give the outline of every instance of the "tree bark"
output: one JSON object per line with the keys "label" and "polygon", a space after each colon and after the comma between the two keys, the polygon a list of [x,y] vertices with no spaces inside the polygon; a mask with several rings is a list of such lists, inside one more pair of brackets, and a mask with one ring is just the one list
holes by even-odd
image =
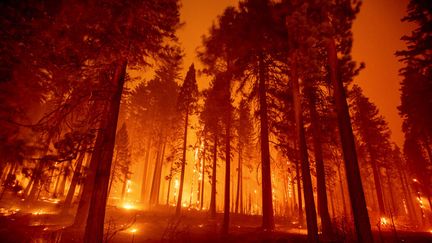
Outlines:
{"label": "tree bark", "polygon": [[[236,214],[239,213],[239,204],[241,204],[242,198],[242,149],[240,144],[239,147],[239,153],[237,173],[237,186],[236,197],[235,212]],[[240,210],[242,207],[243,206],[240,206]],[[242,211],[241,209],[240,211]]]}
{"label": "tree bark", "polygon": [[226,111],[225,124],[225,173],[224,208],[224,214],[222,228],[222,233],[227,234],[229,230],[230,216],[230,180],[231,172],[230,174],[231,164],[231,86],[231,82],[230,77],[226,77],[226,85],[225,96],[226,108],[225,113]]}
{"label": "tree bark", "polygon": [[296,176],[297,191],[298,205],[298,215],[299,225],[303,226],[304,225],[303,218],[304,218],[303,213],[303,206],[302,197],[301,190],[302,192],[301,185],[301,176],[300,172],[299,159],[297,158],[295,162]]}
{"label": "tree bark", "polygon": [[202,163],[201,180],[200,200],[200,210],[202,210],[204,203],[204,199],[205,179],[205,168],[206,152],[206,148],[204,145],[203,154]]}
{"label": "tree bark", "polygon": [[149,136],[147,140],[147,142],[145,154],[143,174],[142,184],[141,191],[141,201],[142,203],[146,202],[146,198],[147,182],[147,176],[149,167],[149,163],[151,148],[151,143],[152,141],[149,134]]}
{"label": "tree bark", "polygon": [[162,141],[159,141],[158,149],[155,164],[153,175],[153,177],[150,194],[150,206],[154,206],[158,204],[159,193],[160,183],[160,177],[162,169],[162,163],[161,154],[163,153],[162,149],[163,150],[165,145],[162,145]]}
{"label": "tree bark", "polygon": [[352,210],[354,217],[354,222],[356,229],[357,237],[359,242],[373,242],[373,237],[366,204],[360,173],[351,122],[344,88],[341,77],[338,73],[338,62],[336,46],[333,37],[327,38],[327,56],[330,73],[330,79],[334,90],[333,91],[340,135],[347,179],[351,203]]}
{"label": "tree bark", "polygon": [[119,151],[117,149],[115,156],[113,158],[112,172],[110,178],[108,189],[108,196],[110,195],[112,187],[114,183],[115,179],[116,175],[115,177],[118,162],[117,160]]}
{"label": "tree bark", "polygon": [[271,172],[270,155],[269,145],[268,122],[266,91],[266,76],[267,72],[264,61],[264,57],[262,53],[259,56],[259,82],[259,111],[261,130],[260,128],[261,148],[261,155],[262,177],[262,211],[263,217],[262,228],[265,230],[274,230],[273,200],[272,195]]}
{"label": "tree bark", "polygon": [[218,139],[216,134],[215,133],[214,138],[213,155],[213,159],[211,185],[211,197],[209,209],[211,217],[214,218],[216,217],[216,188],[217,162],[217,145]]}
{"label": "tree bark", "polygon": [[94,189],[92,193],[84,238],[84,242],[88,243],[99,242],[103,242],[104,222],[108,187],[115,140],[116,130],[118,119],[120,103],[124,85],[127,64],[127,60],[125,59],[117,64],[112,80],[113,92],[107,114],[107,125],[104,129],[103,134],[104,139],[103,139],[100,150],[95,150],[100,153],[99,155],[100,161],[97,166],[94,184]]}
{"label": "tree bark", "polygon": [[[83,187],[74,222],[72,227],[77,228],[83,228],[88,217],[89,211],[90,201],[92,194],[94,186],[95,176],[97,167],[100,160],[100,152],[96,152],[102,149],[102,142],[104,138],[103,133],[103,128],[106,122],[105,119],[101,122],[101,125],[97,135],[94,147],[94,150],[91,156],[89,166]],[[104,114],[107,112],[107,106],[103,109],[105,110]]]}
{"label": "tree bark", "polygon": [[81,173],[82,164],[86,153],[84,152],[85,150],[85,146],[83,152],[81,152],[79,157],[78,157],[71,183],[69,187],[68,192],[63,205],[64,211],[65,213],[71,207],[72,203],[73,197],[75,194],[76,187],[78,184]]}
{"label": "tree bark", "polygon": [[176,209],[176,216],[180,216],[181,213],[182,201],[183,188],[185,172],[186,159],[187,133],[188,127],[189,111],[190,110],[186,109],[185,120],[184,132],[183,145],[183,153],[182,160],[181,171],[180,184],[178,197]]}
{"label": "tree bark", "polygon": [[345,219],[349,218],[348,217],[347,209],[346,204],[344,189],[343,185],[341,172],[340,168],[340,164],[337,168],[338,168],[338,173],[340,189],[341,193],[343,209]]}
{"label": "tree bark", "polygon": [[379,208],[380,213],[380,217],[382,217],[386,215],[385,207],[384,203],[382,185],[380,177],[380,171],[378,166],[376,157],[372,147],[371,147],[369,143],[367,147],[370,157],[370,162],[372,167],[374,182],[375,190]]}
{"label": "tree bark", "polygon": [[308,235],[308,242],[318,242],[318,230],[316,212],[314,199],[312,182],[310,172],[310,168],[306,141],[302,115],[301,98],[300,96],[299,81],[297,74],[296,67],[293,66],[291,72],[290,80],[292,81],[293,99],[295,116],[297,136],[297,140],[299,148],[299,157],[301,164],[304,197],[305,201],[306,212],[306,216]]}
{"label": "tree bark", "polygon": [[411,195],[409,191],[408,186],[402,173],[402,170],[401,165],[398,165],[398,169],[397,167],[400,182],[401,182],[403,192],[406,204],[409,217],[412,222],[413,223],[417,223],[417,218],[414,207],[412,202]]}
{"label": "tree bark", "polygon": [[124,202],[125,200],[126,191],[127,185],[127,173],[125,173],[123,177],[123,182],[121,194],[121,201]]}
{"label": "tree bark", "polygon": [[[311,121],[312,137],[314,149],[314,155],[316,163],[317,191],[318,210],[321,220],[322,227],[322,231],[324,239],[329,240],[333,238],[333,230],[328,208],[328,202],[326,190],[325,165],[324,166],[320,126],[318,114],[317,109],[317,103],[315,95],[315,90],[310,90],[308,91],[309,103],[309,108]],[[313,89],[313,87],[309,88]]]}

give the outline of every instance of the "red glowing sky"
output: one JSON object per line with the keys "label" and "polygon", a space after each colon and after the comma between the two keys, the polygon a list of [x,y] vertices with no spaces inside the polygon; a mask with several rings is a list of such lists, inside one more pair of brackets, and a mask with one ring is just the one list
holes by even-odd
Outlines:
{"label": "red glowing sky", "polygon": [[[364,90],[365,94],[376,104],[388,122],[391,130],[393,140],[400,146],[403,142],[403,134],[401,130],[401,119],[398,114],[397,107],[400,103],[399,92],[399,83],[401,79],[397,72],[402,66],[394,55],[395,51],[403,49],[405,44],[400,40],[401,36],[410,32],[413,26],[400,21],[405,12],[408,0],[365,0],[363,4],[361,10],[353,26],[354,40],[352,55],[356,61],[365,63],[366,67],[355,80]],[[195,55],[196,49],[201,44],[201,36],[207,33],[208,29],[225,7],[237,4],[238,0],[182,0],[181,18],[185,24],[179,32],[179,37],[185,52],[184,67],[188,66],[193,62],[200,65]],[[208,82],[203,77],[199,77],[199,88],[206,87]]]}

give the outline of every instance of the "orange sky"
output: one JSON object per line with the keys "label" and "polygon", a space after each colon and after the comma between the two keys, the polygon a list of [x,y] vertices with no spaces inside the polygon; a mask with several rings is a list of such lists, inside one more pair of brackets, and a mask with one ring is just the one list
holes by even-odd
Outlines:
{"label": "orange sky", "polygon": [[[353,27],[354,38],[353,53],[353,59],[367,63],[366,67],[355,80],[364,90],[365,93],[378,107],[387,120],[392,131],[392,138],[397,144],[402,145],[403,141],[403,135],[401,131],[401,121],[396,108],[400,104],[399,93],[399,83],[401,79],[398,75],[398,71],[401,67],[393,53],[404,48],[404,43],[399,39],[402,35],[410,32],[410,26],[405,23],[401,23],[400,19],[405,15],[405,11],[408,0],[365,0],[362,7],[361,11],[356,20]],[[181,18],[185,25],[179,32],[179,37],[184,49],[186,55],[184,61],[185,71],[193,61],[199,67],[199,63],[195,57],[195,51],[201,42],[201,36],[207,33],[208,29],[215,20],[217,15],[221,13],[227,5],[237,5],[237,0],[182,0]],[[207,87],[208,81],[198,76],[200,88]]]}

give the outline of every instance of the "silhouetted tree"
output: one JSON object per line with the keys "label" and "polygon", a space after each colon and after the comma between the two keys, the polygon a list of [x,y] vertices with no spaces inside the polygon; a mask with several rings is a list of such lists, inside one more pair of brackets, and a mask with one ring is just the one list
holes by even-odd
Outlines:
{"label": "silhouetted tree", "polygon": [[179,95],[177,103],[178,110],[183,115],[184,123],[183,144],[182,151],[181,170],[179,191],[176,209],[176,215],[179,216],[181,212],[184,181],[185,170],[186,162],[187,142],[187,138],[189,123],[189,117],[196,112],[196,105],[198,97],[198,91],[197,84],[195,76],[195,69],[193,63],[189,68],[182,86],[181,86]]}

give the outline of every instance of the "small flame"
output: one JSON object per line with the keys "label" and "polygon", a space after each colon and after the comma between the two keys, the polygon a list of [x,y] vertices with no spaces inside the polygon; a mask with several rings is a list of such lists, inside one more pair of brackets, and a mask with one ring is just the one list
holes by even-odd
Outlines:
{"label": "small flame", "polygon": [[42,210],[38,210],[31,213],[34,215],[38,215],[45,214],[47,213]]}
{"label": "small flame", "polygon": [[125,209],[130,210],[135,208],[135,206],[131,203],[127,202],[125,203],[121,206]]}
{"label": "small flame", "polygon": [[387,218],[383,217],[381,217],[380,220],[380,224],[384,226],[388,224],[388,222]]}
{"label": "small flame", "polygon": [[136,228],[131,228],[129,231],[129,232],[134,234],[135,233],[139,230]]}

